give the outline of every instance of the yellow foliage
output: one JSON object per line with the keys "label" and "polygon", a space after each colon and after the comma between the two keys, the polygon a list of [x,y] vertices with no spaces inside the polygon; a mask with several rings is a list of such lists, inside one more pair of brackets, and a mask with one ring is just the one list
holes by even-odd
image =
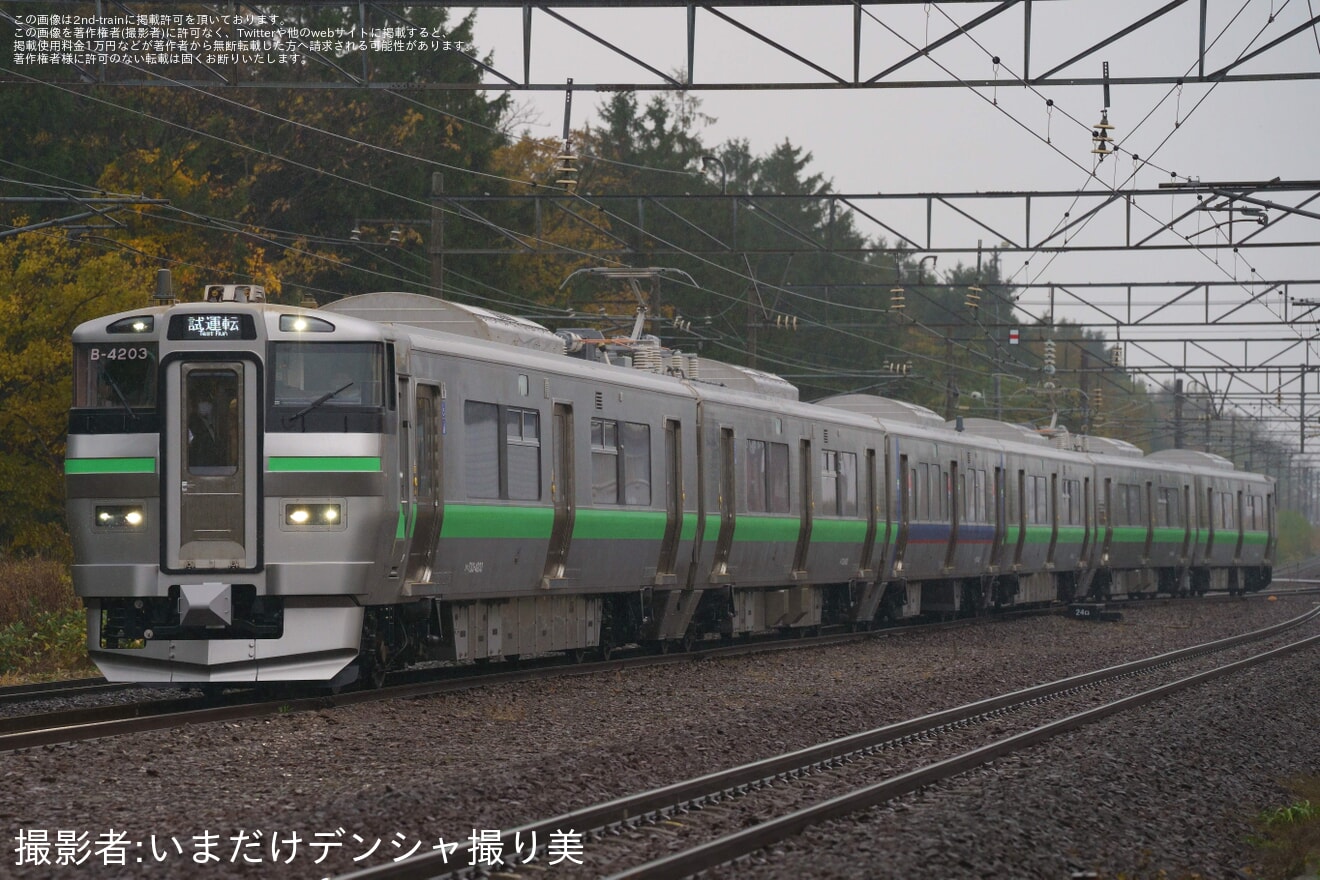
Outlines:
{"label": "yellow foliage", "polygon": [[76,325],[91,318],[145,304],[152,290],[151,271],[132,255],[71,244],[61,236],[34,232],[0,240],[0,329],[6,343],[0,350],[0,397],[6,402],[0,410],[0,550],[63,554],[63,461],[67,411],[71,395],[72,352],[69,336]]}

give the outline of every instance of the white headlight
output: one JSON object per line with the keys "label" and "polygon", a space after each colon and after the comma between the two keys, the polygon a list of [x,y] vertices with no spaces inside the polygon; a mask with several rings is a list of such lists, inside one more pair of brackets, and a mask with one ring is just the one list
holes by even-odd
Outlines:
{"label": "white headlight", "polygon": [[94,521],[97,528],[116,529],[136,529],[142,527],[145,522],[145,516],[143,508],[137,505],[99,505],[95,508]]}
{"label": "white headlight", "polygon": [[318,527],[335,527],[340,526],[342,517],[342,506],[337,503],[301,503],[285,505],[285,523],[290,526],[311,528]]}

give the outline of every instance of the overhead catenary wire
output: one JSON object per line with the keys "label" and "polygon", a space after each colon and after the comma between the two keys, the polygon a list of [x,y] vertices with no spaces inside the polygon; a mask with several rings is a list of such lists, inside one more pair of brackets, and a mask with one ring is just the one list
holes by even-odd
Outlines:
{"label": "overhead catenary wire", "polygon": [[[818,302],[822,301],[809,296],[804,296],[801,292],[797,291],[779,289],[780,291],[788,295],[793,296],[798,296],[802,297],[807,300],[812,300]],[[835,303],[831,305],[833,305],[836,307],[847,307],[847,305]],[[727,272],[728,270],[724,267],[719,267]],[[691,173],[689,172],[671,172],[674,173]],[[663,170],[668,171],[668,169],[652,169],[655,170]],[[765,286],[765,282],[758,282],[762,285]],[[468,169],[458,169],[464,171],[468,171]],[[436,111],[439,112],[447,112],[445,111]],[[736,301],[731,300],[732,303]],[[740,274],[739,272],[734,274]],[[507,179],[512,179],[510,178],[504,178]],[[880,309],[876,311],[881,311]]]}

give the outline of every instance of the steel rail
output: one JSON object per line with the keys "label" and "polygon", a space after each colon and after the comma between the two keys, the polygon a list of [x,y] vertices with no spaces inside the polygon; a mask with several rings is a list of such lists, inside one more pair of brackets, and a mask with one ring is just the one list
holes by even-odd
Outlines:
{"label": "steel rail", "polygon": [[68,696],[85,695],[91,693],[107,692],[135,687],[135,685],[126,683],[110,683],[101,677],[95,677],[10,686],[0,688],[0,705]]}
{"label": "steel rail", "polygon": [[684,877],[725,863],[795,835],[809,827],[856,811],[880,805],[915,790],[956,776],[987,763],[1120,712],[1149,705],[1188,688],[1217,679],[1292,652],[1320,643],[1320,635],[1316,635],[1083,711],[929,765],[723,837],[695,848],[608,876],[607,880],[653,880]]}
{"label": "steel rail", "polygon": [[[422,697],[456,692],[474,687],[506,684],[545,678],[589,675],[618,670],[740,656],[748,654],[822,647],[866,639],[971,625],[984,621],[977,618],[944,623],[901,626],[857,632],[831,633],[809,638],[756,640],[730,645],[714,645],[685,652],[650,654],[633,653],[621,655],[618,659],[578,663],[561,656],[526,663],[508,671],[452,667],[430,672],[424,670],[396,674],[401,681],[381,689],[310,695],[289,694],[272,696],[259,694],[234,697],[222,705],[202,696],[176,697],[24,715],[0,717],[0,752],[23,748],[178,727],[185,725],[261,717],[295,711],[309,711],[393,699]],[[997,619],[1007,619],[1029,613],[1023,610]],[[135,687],[131,685],[106,685],[107,689]],[[1058,613],[1058,609],[1046,609],[1039,613]],[[41,686],[21,686],[24,691]],[[63,693],[77,693],[72,686]]]}
{"label": "steel rail", "polygon": [[[692,802],[837,761],[893,741],[1069,691],[1196,656],[1216,652],[1281,633],[1320,617],[1320,606],[1290,620],[1258,630],[1050,682],[911,719],[773,757],[532,822],[501,833],[503,846],[511,852],[516,838],[537,834],[543,836],[568,828],[581,832],[628,824],[647,817],[657,817]],[[417,880],[462,872],[464,868],[451,866],[451,858],[461,864],[470,847],[450,852],[434,852],[340,876],[337,880]],[[684,864],[686,874],[727,861],[728,857],[697,868]],[[681,876],[674,872],[640,876]],[[708,851],[703,847],[690,852]]]}

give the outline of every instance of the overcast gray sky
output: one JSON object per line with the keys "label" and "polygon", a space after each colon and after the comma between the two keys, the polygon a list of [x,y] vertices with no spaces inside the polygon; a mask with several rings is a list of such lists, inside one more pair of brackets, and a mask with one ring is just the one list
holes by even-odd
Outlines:
{"label": "overcast gray sky", "polygon": [[[837,192],[1091,190],[1117,186],[1155,187],[1174,174],[1209,181],[1320,179],[1315,158],[1320,140],[1320,81],[1112,87],[1109,118],[1124,148],[1152,164],[1137,166],[1128,155],[1107,158],[1094,181],[1091,130],[1104,105],[1100,86],[1054,87],[1031,90],[1011,84],[1022,68],[1022,11],[1017,9],[935,51],[932,60],[914,63],[910,79],[999,79],[998,89],[956,88],[769,91],[698,91],[703,111],[717,119],[702,135],[710,147],[730,138],[747,138],[754,152],[765,152],[786,138],[814,154],[813,170],[831,179]],[[1243,287],[1216,292],[1220,314],[1249,299],[1265,280],[1317,277],[1316,252],[1308,247],[1231,252],[1010,255],[1003,262],[1012,277],[1046,282],[1243,280]],[[1113,77],[1185,74],[1196,69],[1199,3],[1190,3],[1074,65],[1067,74],[1094,78],[1107,60]],[[1153,10],[1156,4],[1134,0],[1062,0],[1032,4],[1033,73],[1047,70]],[[879,71],[919,47],[991,8],[993,4],[867,5],[862,30],[863,76]],[[852,76],[852,8],[780,8],[725,10],[829,70]],[[762,45],[706,12],[697,10],[696,81],[825,79],[820,74]],[[667,73],[686,67],[686,10],[634,9],[563,9],[562,13]],[[1209,0],[1209,70],[1222,66],[1312,18],[1312,0]],[[542,13],[534,15],[532,38],[532,81],[645,81],[645,72]],[[507,73],[522,75],[522,10],[481,9],[475,38]],[[1320,38],[1311,29],[1239,70],[1243,73],[1315,71],[1320,68]],[[556,137],[562,126],[563,94],[521,92],[516,97],[539,116],[533,134]],[[1181,208],[1171,195],[1141,201],[1133,229],[1152,230]],[[1032,208],[1033,238],[1060,221],[1068,203],[1040,202]],[[1281,314],[1281,294],[1234,314],[1235,320],[1267,320]],[[590,121],[603,96],[580,92],[574,98],[574,126]],[[1279,226],[1277,237],[1318,239],[1313,220],[1295,219]],[[970,247],[992,236],[964,221],[941,221]],[[1116,212],[1080,234],[1108,244],[1123,215]],[[1056,315],[1094,323],[1096,312],[1056,297]],[[1190,331],[1206,340],[1240,338],[1243,331],[1235,325]],[[892,221],[924,231],[924,219],[892,204]],[[1169,315],[1192,324],[1201,320],[1205,303],[1201,300]],[[989,215],[1016,232],[1022,229],[1020,211],[1005,209]],[[1044,313],[1046,295],[1027,294],[1021,304],[1032,316]],[[1181,363],[1181,347],[1166,344],[1160,354]],[[1208,217],[1179,227],[1184,234],[1212,224]],[[1298,333],[1279,322],[1279,340],[1295,340]],[[1320,298],[1320,290],[1293,288],[1293,296]],[[1285,358],[1293,366],[1305,357],[1300,347]],[[1195,237],[1203,242],[1223,233],[1211,231]],[[1145,335],[1172,336],[1166,327]]]}

